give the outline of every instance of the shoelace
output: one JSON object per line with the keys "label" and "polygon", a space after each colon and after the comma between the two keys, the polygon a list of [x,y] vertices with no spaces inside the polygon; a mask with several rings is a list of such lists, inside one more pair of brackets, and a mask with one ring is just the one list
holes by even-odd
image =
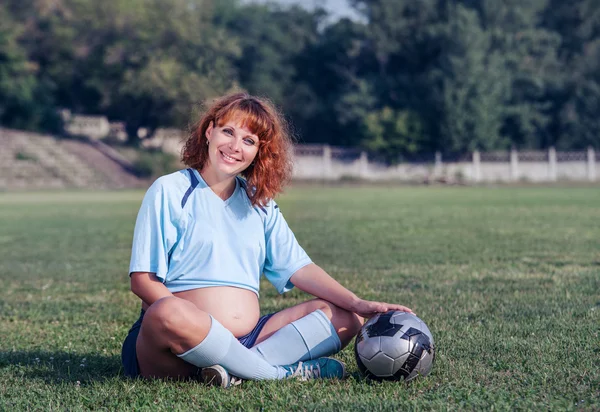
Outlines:
{"label": "shoelace", "polygon": [[314,379],[321,377],[321,369],[319,364],[316,365],[316,369],[312,364],[308,367],[304,367],[303,362],[299,362],[296,371],[290,370],[294,373],[289,377],[299,377],[303,380]]}
{"label": "shoelace", "polygon": [[243,380],[243,379],[236,377],[232,375],[230,377],[230,386],[236,386],[242,384]]}

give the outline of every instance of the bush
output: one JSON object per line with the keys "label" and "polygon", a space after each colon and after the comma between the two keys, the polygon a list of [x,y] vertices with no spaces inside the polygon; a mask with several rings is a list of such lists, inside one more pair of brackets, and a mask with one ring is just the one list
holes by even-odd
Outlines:
{"label": "bush", "polygon": [[34,155],[28,154],[29,153],[19,151],[15,153],[15,160],[26,161],[36,161],[38,160]]}
{"label": "bush", "polygon": [[137,159],[133,163],[134,171],[137,176],[141,178],[147,178],[156,177],[173,172],[179,168],[178,160],[174,155],[158,151],[145,151],[140,153]]}

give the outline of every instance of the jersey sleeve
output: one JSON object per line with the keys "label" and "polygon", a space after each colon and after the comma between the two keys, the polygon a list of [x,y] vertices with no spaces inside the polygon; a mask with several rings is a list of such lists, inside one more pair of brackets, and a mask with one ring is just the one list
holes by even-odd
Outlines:
{"label": "jersey sleeve", "polygon": [[289,279],[296,271],[312,262],[308,255],[298,243],[296,239],[275,202],[271,201],[264,209],[266,212],[265,229],[266,245],[266,260],[263,272],[265,276],[273,285],[280,294],[291,290],[294,286]]}
{"label": "jersey sleeve", "polygon": [[170,253],[178,239],[178,223],[181,212],[175,202],[170,201],[167,191],[159,178],[148,190],[145,195],[138,213],[134,230],[132,250],[129,272],[153,272],[164,284],[168,270]]}

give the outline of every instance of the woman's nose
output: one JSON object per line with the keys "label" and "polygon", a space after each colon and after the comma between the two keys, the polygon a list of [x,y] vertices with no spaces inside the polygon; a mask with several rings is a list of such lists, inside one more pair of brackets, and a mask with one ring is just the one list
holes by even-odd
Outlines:
{"label": "woman's nose", "polygon": [[240,142],[238,138],[234,137],[230,140],[229,145],[232,150],[238,151],[239,149]]}

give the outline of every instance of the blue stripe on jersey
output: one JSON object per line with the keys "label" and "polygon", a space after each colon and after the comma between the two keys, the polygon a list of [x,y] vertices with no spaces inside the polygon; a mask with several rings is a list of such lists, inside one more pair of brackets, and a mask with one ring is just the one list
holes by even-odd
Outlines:
{"label": "blue stripe on jersey", "polygon": [[190,195],[199,183],[198,179],[196,177],[191,168],[188,168],[187,170],[190,176],[191,181],[191,185],[190,186],[184,195],[181,202],[182,209],[185,205]]}

